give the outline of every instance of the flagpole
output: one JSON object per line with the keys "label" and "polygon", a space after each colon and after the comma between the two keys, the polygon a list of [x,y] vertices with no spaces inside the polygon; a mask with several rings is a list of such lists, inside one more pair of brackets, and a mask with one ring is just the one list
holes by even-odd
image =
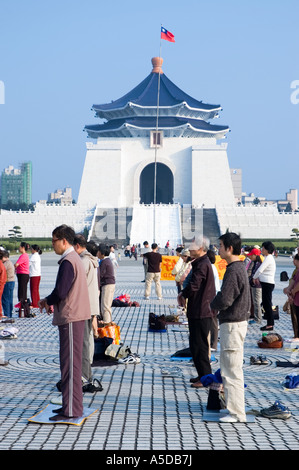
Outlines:
{"label": "flagpole", "polygon": [[[157,160],[158,138],[158,129],[159,109],[160,87],[160,83],[161,67],[159,66],[158,80],[157,101],[157,107],[156,126],[155,147],[155,154],[154,175],[154,205],[153,226],[153,241],[155,244],[156,238],[156,206],[157,190],[156,186],[157,182]],[[160,40],[159,55],[159,59],[161,59],[161,48],[162,44],[161,37],[161,30],[162,26],[161,24],[160,33]]]}

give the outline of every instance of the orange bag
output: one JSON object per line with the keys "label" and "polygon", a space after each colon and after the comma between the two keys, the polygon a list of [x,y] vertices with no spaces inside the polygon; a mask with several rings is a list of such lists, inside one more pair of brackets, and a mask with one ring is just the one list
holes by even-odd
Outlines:
{"label": "orange bag", "polygon": [[113,322],[98,327],[98,333],[100,338],[107,337],[114,339],[112,344],[117,344],[117,346],[120,342],[120,327]]}

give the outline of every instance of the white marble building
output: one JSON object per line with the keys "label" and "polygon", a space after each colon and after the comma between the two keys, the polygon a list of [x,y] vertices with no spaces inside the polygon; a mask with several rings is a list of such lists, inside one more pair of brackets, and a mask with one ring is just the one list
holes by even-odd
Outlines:
{"label": "white marble building", "polygon": [[84,126],[88,137],[86,156],[77,204],[69,206],[37,206],[34,213],[23,213],[2,211],[0,215],[0,237],[7,237],[8,230],[15,225],[21,225],[24,237],[49,237],[54,226],[64,223],[72,225],[77,232],[89,228],[89,237],[99,241],[141,243],[145,240],[156,241],[163,247],[168,239],[173,246],[191,239],[197,232],[204,232],[213,241],[227,229],[240,233],[243,238],[289,238],[292,229],[299,226],[299,214],[294,212],[289,214],[279,213],[275,205],[262,208],[237,206],[234,192],[225,139],[230,127],[214,123],[221,110],[221,105],[207,104],[192,97],[176,86],[162,71],[162,58],[153,58],[151,71],[147,77],[124,96],[106,104],[92,105],[98,123]]}
{"label": "white marble building", "polygon": [[[216,204],[234,205],[234,195],[227,155],[227,144],[223,142],[229,130],[228,126],[209,123],[220,115],[221,105],[206,104],[191,97],[175,85],[162,71],[162,58],[152,58],[152,72],[138,85],[124,96],[110,103],[101,105],[93,105],[96,117],[103,121],[98,124],[85,126],[88,137],[95,140],[87,143],[87,151],[78,200],[78,204],[96,204],[99,210],[104,209],[110,212],[117,209],[132,208],[131,230],[129,234],[132,243],[153,239],[162,244],[165,240],[172,239],[174,243],[184,238],[177,225],[181,215],[174,216],[174,211],[180,212],[183,207],[202,208],[215,210]],[[156,205],[167,205],[169,214],[163,209],[163,222],[170,220],[165,231],[165,222],[161,234],[162,218],[152,231],[144,230],[142,234],[136,229],[138,225],[147,226],[149,218],[155,218]],[[149,205],[153,214],[149,214]],[[95,224],[101,224],[100,218]]]}

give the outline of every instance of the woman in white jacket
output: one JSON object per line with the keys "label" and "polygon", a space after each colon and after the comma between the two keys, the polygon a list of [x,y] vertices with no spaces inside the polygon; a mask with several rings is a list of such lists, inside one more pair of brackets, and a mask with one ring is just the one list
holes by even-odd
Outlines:
{"label": "woman in white jacket", "polygon": [[266,325],[260,328],[263,331],[269,331],[273,330],[274,326],[274,322],[272,304],[272,293],[274,289],[275,285],[275,281],[276,265],[275,260],[273,255],[275,248],[271,241],[267,241],[262,244],[261,252],[264,257],[264,260],[256,272],[253,277],[253,281],[257,282],[259,279],[262,289],[262,304],[265,312],[265,316],[267,321]]}
{"label": "woman in white jacket", "polygon": [[38,303],[40,299],[39,291],[39,287],[41,278],[41,257],[42,251],[38,245],[35,244],[31,246],[31,250],[32,254],[29,260],[29,269],[30,287],[31,303],[31,307],[35,308],[39,308]]}

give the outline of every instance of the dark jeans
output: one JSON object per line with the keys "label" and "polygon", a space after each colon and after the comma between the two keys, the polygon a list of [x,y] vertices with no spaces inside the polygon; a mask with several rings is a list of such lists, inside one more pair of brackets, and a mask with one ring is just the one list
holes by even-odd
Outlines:
{"label": "dark jeans", "polygon": [[272,293],[274,289],[275,285],[269,283],[261,282],[262,292],[262,303],[265,313],[265,317],[267,321],[267,326],[274,326],[274,322],[272,304]]}
{"label": "dark jeans", "polygon": [[2,296],[2,303],[3,311],[4,315],[8,317],[12,317],[13,307],[13,295],[15,283],[14,281],[10,281],[5,284]]}
{"label": "dark jeans", "polygon": [[210,373],[211,375],[210,355],[210,335],[212,327],[212,318],[205,318],[201,319],[188,319],[189,329],[189,341],[190,349],[195,367],[197,371],[199,378]]}

